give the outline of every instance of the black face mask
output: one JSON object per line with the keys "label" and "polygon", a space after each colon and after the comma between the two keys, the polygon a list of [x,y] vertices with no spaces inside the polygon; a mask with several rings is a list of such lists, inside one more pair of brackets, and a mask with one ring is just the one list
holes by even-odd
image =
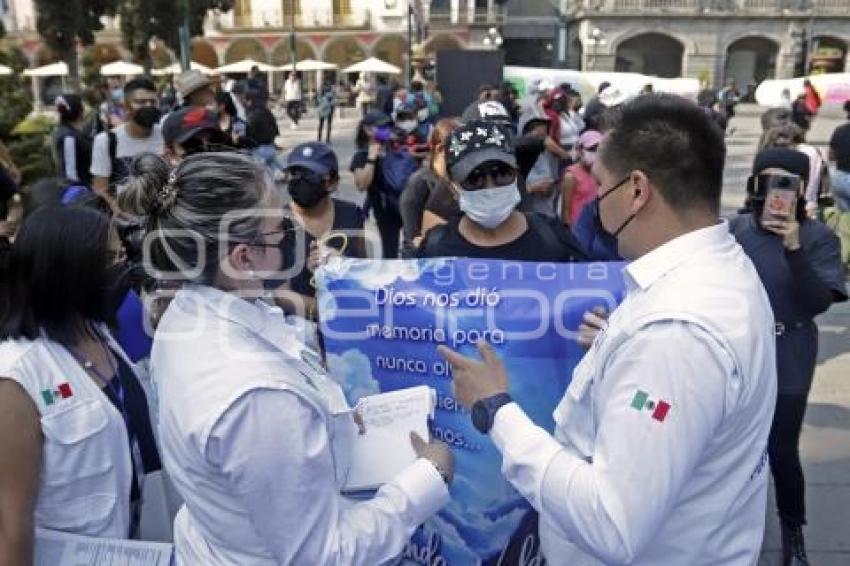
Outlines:
{"label": "black face mask", "polygon": [[293,200],[299,207],[309,209],[317,205],[329,194],[322,184],[318,185],[304,178],[293,178],[288,185],[288,191]]}
{"label": "black face mask", "polygon": [[566,108],[566,101],[562,100],[557,100],[552,103],[552,107],[555,111],[559,112],[563,112]]}
{"label": "black face mask", "polygon": [[161,117],[161,113],[159,109],[155,107],[147,106],[135,111],[132,118],[135,123],[141,127],[147,129],[151,129],[157,123],[158,123]]}
{"label": "black face mask", "polygon": [[631,178],[628,176],[621,181],[607,190],[607,191],[597,198],[596,207],[595,222],[599,230],[615,239],[635,218],[637,214],[631,214],[617,229],[612,232],[608,231],[604,226],[601,219],[601,201],[620,188]]}
{"label": "black face mask", "polygon": [[280,275],[276,277],[267,278],[263,280],[263,288],[268,291],[273,291],[281,287],[289,279],[282,276],[294,267],[295,261],[295,246],[297,239],[294,235],[294,226],[289,218],[284,218],[283,223],[283,228],[285,235],[279,244],[279,248],[281,255],[281,260]]}

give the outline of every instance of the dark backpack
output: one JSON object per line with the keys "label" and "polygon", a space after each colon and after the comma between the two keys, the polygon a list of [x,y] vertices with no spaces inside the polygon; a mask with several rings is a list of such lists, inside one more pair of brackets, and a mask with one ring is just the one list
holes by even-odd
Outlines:
{"label": "dark backpack", "polygon": [[400,195],[404,189],[409,178],[414,173],[419,169],[419,165],[414,157],[413,157],[406,151],[389,149],[381,161],[381,168],[384,181],[384,185],[389,191],[395,195]]}

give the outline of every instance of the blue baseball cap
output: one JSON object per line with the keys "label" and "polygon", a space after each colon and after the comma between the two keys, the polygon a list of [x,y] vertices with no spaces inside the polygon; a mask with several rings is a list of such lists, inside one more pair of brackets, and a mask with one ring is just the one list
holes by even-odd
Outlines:
{"label": "blue baseball cap", "polygon": [[285,168],[289,169],[293,167],[302,167],[321,175],[325,175],[331,172],[338,172],[339,168],[336,153],[327,145],[320,142],[308,142],[298,145],[288,154]]}
{"label": "blue baseball cap", "polygon": [[370,126],[384,126],[388,125],[392,123],[392,118],[386,114],[380,111],[372,111],[365,116],[362,121],[363,125]]}

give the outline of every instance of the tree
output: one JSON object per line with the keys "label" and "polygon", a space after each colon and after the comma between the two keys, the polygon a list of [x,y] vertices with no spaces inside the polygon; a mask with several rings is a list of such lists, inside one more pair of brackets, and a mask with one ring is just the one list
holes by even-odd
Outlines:
{"label": "tree", "polygon": [[9,75],[0,77],[0,108],[4,108],[0,115],[0,140],[8,141],[12,130],[16,124],[25,118],[32,108],[32,94],[29,87],[29,82],[21,74],[23,70],[27,68],[27,60],[23,53],[17,48],[12,46],[7,46],[0,50],[0,64],[11,67],[14,72]]}
{"label": "tree", "polygon": [[233,5],[233,0],[121,0],[120,10],[121,28],[126,47],[130,50],[136,60],[147,69],[151,67],[150,43],[153,38],[160,39],[175,52],[179,52],[179,29],[183,22],[183,7],[188,4],[190,36],[203,35],[203,25],[206,15],[210,10],[229,11]]}
{"label": "tree", "polygon": [[84,45],[92,45],[95,40],[95,32],[104,28],[100,18],[109,15],[115,15],[118,0],[35,0],[35,9],[37,16],[37,29],[47,46],[56,53],[62,54],[64,60],[68,66],[71,88],[79,90],[79,70],[76,47],[78,41]]}

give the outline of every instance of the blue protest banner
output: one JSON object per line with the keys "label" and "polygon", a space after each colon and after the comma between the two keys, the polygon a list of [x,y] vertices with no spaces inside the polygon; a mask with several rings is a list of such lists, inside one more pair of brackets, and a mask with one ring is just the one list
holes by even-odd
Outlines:
{"label": "blue protest banner", "polygon": [[430,433],[454,448],[456,470],[451,503],[435,518],[423,525],[407,546],[400,562],[431,566],[540,564],[537,518],[530,506],[500,475],[501,457],[489,439],[474,430],[467,413],[451,395],[451,369],[436,352],[437,345],[446,345],[470,355],[481,337],[489,341],[504,361],[511,380],[511,395],[535,422],[550,431],[554,428],[552,413],[568,386],[573,369],[584,353],[575,340],[583,312],[600,305],[612,311],[623,297],[622,263],[585,263],[563,264],[446,258],[442,259],[378,261],[334,259],[317,274],[322,331],[330,372],[342,385],[352,404],[361,396],[424,384],[438,391],[437,409]]}

